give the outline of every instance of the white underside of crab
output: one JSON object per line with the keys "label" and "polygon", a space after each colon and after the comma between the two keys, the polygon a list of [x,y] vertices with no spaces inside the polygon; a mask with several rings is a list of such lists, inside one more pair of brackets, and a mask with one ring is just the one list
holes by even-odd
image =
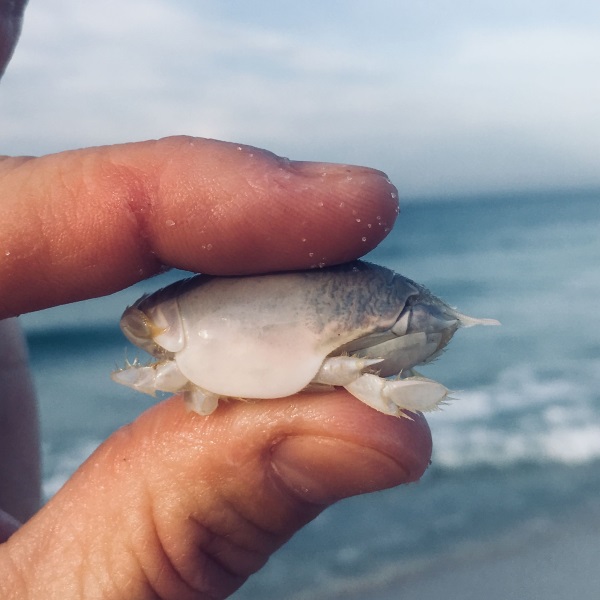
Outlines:
{"label": "white underside of crab", "polygon": [[390,415],[409,417],[408,413],[434,411],[445,399],[449,391],[441,384],[416,374],[412,367],[429,361],[438,355],[459,327],[495,323],[490,320],[471,319],[449,307],[421,286],[383,267],[357,262],[352,264],[316,271],[247,277],[214,278],[202,276],[170,286],[138,301],[124,312],[120,325],[128,339],[154,356],[155,361],[145,366],[137,362],[113,373],[113,380],[142,392],[154,395],[156,391],[182,393],[187,405],[198,414],[207,415],[215,410],[220,398],[263,399],[287,397],[301,391],[325,390],[340,386],[374,409]]}

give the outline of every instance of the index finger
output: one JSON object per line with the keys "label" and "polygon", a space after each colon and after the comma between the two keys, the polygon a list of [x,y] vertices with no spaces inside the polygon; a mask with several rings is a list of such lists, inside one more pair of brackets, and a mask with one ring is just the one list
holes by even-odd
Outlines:
{"label": "index finger", "polygon": [[392,227],[398,211],[397,191],[382,172],[362,167],[290,161],[257,148],[197,138],[179,137],[162,140],[72,151],[38,158],[6,158],[0,162],[0,301],[0,318],[55,305],[112,293],[169,267],[221,275],[244,274],[307,268],[344,262],[358,257],[375,247]]}

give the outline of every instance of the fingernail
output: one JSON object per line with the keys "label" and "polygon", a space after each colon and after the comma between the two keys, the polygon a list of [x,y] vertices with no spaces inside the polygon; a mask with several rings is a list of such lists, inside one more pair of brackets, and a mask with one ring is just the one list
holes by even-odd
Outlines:
{"label": "fingernail", "polygon": [[289,161],[288,164],[290,169],[297,173],[307,176],[322,177],[338,177],[343,176],[347,177],[362,176],[378,176],[387,179],[387,175],[381,171],[368,167],[353,165],[334,163],[330,163],[303,161]]}
{"label": "fingernail", "polygon": [[386,455],[371,448],[332,438],[299,436],[285,438],[273,449],[272,464],[274,471],[288,489],[294,494],[304,500],[313,504],[326,505],[350,496],[384,489],[408,482],[411,478],[398,462]]}

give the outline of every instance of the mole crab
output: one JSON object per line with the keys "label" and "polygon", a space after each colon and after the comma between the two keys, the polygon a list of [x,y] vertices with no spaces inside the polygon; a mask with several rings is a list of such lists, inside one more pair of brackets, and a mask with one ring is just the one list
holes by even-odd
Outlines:
{"label": "mole crab", "polygon": [[461,314],[430,293],[425,287],[384,267],[357,261],[352,263],[316,270],[240,277],[219,277],[200,275],[173,284],[139,300],[125,311],[121,320],[121,329],[131,342],[152,355],[154,361],[146,365],[135,362],[111,374],[114,381],[152,395],[157,391],[181,392],[188,406],[197,413],[207,415],[215,410],[220,398],[265,399],[289,396],[303,390],[326,390],[341,385],[361,401],[386,414],[408,417],[407,412],[435,410],[449,393],[443,385],[417,374],[414,367],[431,361],[440,354],[458,328],[499,323],[491,319],[476,319]]}

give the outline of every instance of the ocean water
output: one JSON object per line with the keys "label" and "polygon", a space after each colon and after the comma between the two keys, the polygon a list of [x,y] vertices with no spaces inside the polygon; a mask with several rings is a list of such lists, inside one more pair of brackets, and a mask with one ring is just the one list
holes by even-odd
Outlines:
{"label": "ocean water", "polygon": [[[239,600],[257,599],[366,597],[379,587],[401,586],[404,578],[425,571],[440,560],[470,560],[473,556],[524,543],[548,533],[574,514],[593,509],[600,494],[600,322],[597,316],[600,294],[600,192],[580,192],[412,202],[403,203],[401,218],[389,237],[368,258],[416,280],[467,314],[500,319],[502,328],[476,328],[458,332],[442,358],[421,371],[454,389],[455,402],[429,417],[435,444],[432,466],[418,484],[343,501],[320,516],[271,559],[266,568],[233,596]],[[44,491],[49,497],[105,436],[149,406],[153,400],[111,383],[108,373],[123,360],[125,343],[117,327],[122,309],[142,294],[180,277],[182,273],[169,273],[113,296],[23,316],[41,405],[44,460]]]}

